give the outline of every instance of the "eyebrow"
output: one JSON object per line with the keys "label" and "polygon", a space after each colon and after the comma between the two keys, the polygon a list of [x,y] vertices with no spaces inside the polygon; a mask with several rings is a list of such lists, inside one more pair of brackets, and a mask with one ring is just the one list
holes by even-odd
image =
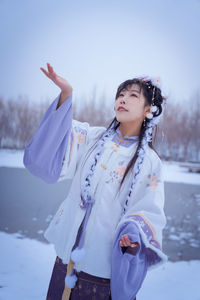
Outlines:
{"label": "eyebrow", "polygon": [[[140,94],[140,92],[136,90],[129,90],[131,91],[138,92],[136,93]],[[125,91],[125,90],[124,88],[121,92]]]}

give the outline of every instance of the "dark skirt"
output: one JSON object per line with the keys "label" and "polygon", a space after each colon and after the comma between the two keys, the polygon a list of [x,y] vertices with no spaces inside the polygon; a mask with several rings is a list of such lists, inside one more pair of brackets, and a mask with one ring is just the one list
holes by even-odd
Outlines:
{"label": "dark skirt", "polygon": [[[111,296],[110,285],[110,279],[106,278],[103,278],[91,275],[82,271],[76,272],[77,280],[74,288],[71,289],[70,300],[112,300]],[[67,264],[63,264],[61,259],[57,255],[55,262],[50,281],[47,293],[46,300],[61,300],[62,298],[65,287],[65,279],[67,272]],[[132,300],[136,300],[136,298]]]}

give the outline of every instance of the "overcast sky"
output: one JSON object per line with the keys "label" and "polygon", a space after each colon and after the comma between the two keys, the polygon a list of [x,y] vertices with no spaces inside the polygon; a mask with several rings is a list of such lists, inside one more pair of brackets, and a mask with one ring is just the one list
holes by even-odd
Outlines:
{"label": "overcast sky", "polygon": [[72,84],[74,91],[74,97],[85,95],[89,98],[95,84],[100,95],[103,91],[109,96],[110,101],[113,101],[118,85],[125,80],[138,76],[147,75],[161,78],[161,86],[163,93],[175,101],[186,101],[196,90],[200,90],[200,61],[199,57],[200,49],[200,0],[103,0],[99,1],[91,0],[76,1],[60,0],[0,0],[0,32],[1,36],[0,41],[1,54],[0,58],[1,74],[1,84],[0,95],[5,99],[12,97],[16,98],[20,94],[26,96],[32,101],[39,101],[47,98],[53,101],[60,91],[58,87],[43,74],[39,67],[46,67],[46,62],[51,63],[57,73],[65,78]]}

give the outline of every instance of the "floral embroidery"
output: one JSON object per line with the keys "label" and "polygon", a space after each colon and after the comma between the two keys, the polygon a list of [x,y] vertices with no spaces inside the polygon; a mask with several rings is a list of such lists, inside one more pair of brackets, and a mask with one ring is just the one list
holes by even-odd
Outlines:
{"label": "floral embroidery", "polygon": [[106,165],[102,164],[100,164],[101,167],[106,170],[107,169]]}
{"label": "floral embroidery", "polygon": [[81,129],[80,127],[75,126],[73,127],[74,131],[73,130],[71,131],[70,140],[70,151],[68,163],[68,168],[72,159],[72,155],[74,148],[75,140],[75,136],[74,132],[78,133],[77,136],[77,149],[79,149],[79,144],[80,146],[83,142],[84,144],[86,133],[87,135],[87,131],[85,129]]}
{"label": "floral embroidery", "polygon": [[150,184],[149,182],[146,186],[153,190],[153,189],[157,187],[159,181],[160,182],[159,178],[158,180],[158,176],[156,176],[156,173],[153,173],[152,177],[149,175],[147,176],[150,177],[151,177],[151,179]]}
{"label": "floral embroidery", "polygon": [[114,146],[110,147],[116,152],[117,150]]}
{"label": "floral embroidery", "polygon": [[78,144],[82,144],[83,143],[85,139],[85,135],[81,133],[80,132],[77,136],[77,138]]}
{"label": "floral embroidery", "polygon": [[74,129],[77,134],[77,146],[79,150],[79,145],[83,143],[84,143],[86,135],[87,135],[87,130],[85,129],[79,128],[81,127],[74,126]]}
{"label": "floral embroidery", "polygon": [[120,165],[116,167],[116,171],[118,172],[119,176],[121,176],[122,177],[126,169],[126,166],[120,166]]}
{"label": "floral embroidery", "polygon": [[120,148],[120,145],[116,143],[114,145],[119,148]]}
{"label": "floral embroidery", "polygon": [[142,184],[142,183],[146,185],[145,186],[150,188],[152,190],[156,188],[157,187],[159,182],[162,182],[158,179],[158,175],[157,177],[155,171],[153,174],[149,174],[145,176],[144,180],[141,180],[137,183]]}
{"label": "floral embroidery", "polygon": [[119,163],[120,164],[116,166],[114,170],[110,171],[109,176],[110,174],[110,179],[105,182],[107,183],[114,182],[115,184],[120,183],[122,177],[125,172],[127,166],[122,164],[124,164],[124,161],[120,161]]}

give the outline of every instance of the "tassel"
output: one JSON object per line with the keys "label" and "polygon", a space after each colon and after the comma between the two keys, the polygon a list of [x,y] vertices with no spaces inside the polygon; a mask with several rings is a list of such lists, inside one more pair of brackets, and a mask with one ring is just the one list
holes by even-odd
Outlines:
{"label": "tassel", "polygon": [[71,258],[74,262],[78,262],[80,261],[84,258],[85,254],[86,253],[84,248],[78,248],[78,247],[74,249],[71,253]]}
{"label": "tassel", "polygon": [[77,280],[77,276],[76,275],[72,273],[73,274],[67,274],[67,276],[65,278],[65,283],[68,287],[69,288],[74,288],[75,284]]}
{"label": "tassel", "polygon": [[67,266],[67,274],[65,278],[65,287],[62,295],[62,299],[60,300],[69,300],[70,298],[71,291],[71,287],[73,288],[77,279],[76,279],[74,275],[73,276],[74,271],[73,266],[74,268],[74,263],[70,258],[70,261],[68,265]]}

